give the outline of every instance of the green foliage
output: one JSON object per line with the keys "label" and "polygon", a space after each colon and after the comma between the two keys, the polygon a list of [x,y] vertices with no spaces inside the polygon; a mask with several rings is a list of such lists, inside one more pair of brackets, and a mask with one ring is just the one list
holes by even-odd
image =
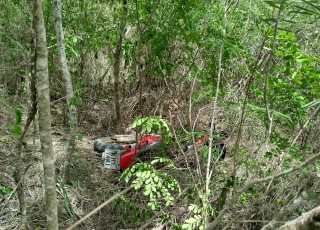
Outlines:
{"label": "green foliage", "polygon": [[169,142],[172,137],[172,134],[170,129],[167,123],[167,121],[161,118],[157,117],[145,117],[143,118],[137,118],[133,123],[133,128],[137,128],[140,132],[145,133],[158,133],[162,135],[163,140],[167,143]]}
{"label": "green foliage", "polygon": [[314,107],[319,106],[320,104],[320,99],[315,99],[317,100],[314,100],[309,103],[305,105],[304,104],[304,108],[308,109]]}
{"label": "green foliage", "polygon": [[148,206],[153,210],[159,210],[162,204],[168,206],[172,204],[174,200],[174,192],[180,192],[180,188],[178,182],[174,178],[167,174],[156,169],[155,166],[157,164],[165,165],[168,167],[173,167],[173,164],[170,160],[162,158],[157,158],[150,163],[138,163],[129,169],[125,171],[121,177],[121,179],[128,183],[130,180],[133,187],[137,190],[142,189],[145,196],[148,197]]}
{"label": "green foliage", "polygon": [[[215,146],[213,146],[212,151],[212,155],[211,157],[212,161],[216,161],[216,160],[220,159],[220,158],[222,154],[223,153],[221,149]],[[200,150],[200,154],[203,158],[207,160],[208,158],[209,151],[209,147],[207,146],[203,146]]]}
{"label": "green foliage", "polygon": [[76,35],[72,35],[68,37],[67,36],[65,40],[66,52],[70,55],[67,55],[71,58],[79,58],[80,55],[78,49],[77,49],[82,38]]}
{"label": "green foliage", "polygon": [[[204,218],[203,220],[204,207],[194,204],[190,204],[188,208],[189,213],[190,217],[187,219],[185,221],[181,226],[181,229],[186,230],[190,230],[197,229],[201,230],[205,229],[204,226]],[[209,208],[208,212],[210,216],[213,216],[215,212],[215,211],[210,205]]]}
{"label": "green foliage", "polygon": [[287,149],[284,151],[288,151],[288,154],[286,154],[283,162],[283,168],[286,169],[290,169],[292,166],[300,163],[303,162],[305,157],[304,157],[302,152],[300,148],[296,144],[292,146],[291,146]]}
{"label": "green foliage", "polygon": [[[283,124],[288,125],[292,128],[298,124],[300,125],[305,121],[309,107],[317,105],[318,98],[320,97],[320,72],[318,68],[319,62],[319,58],[313,56],[304,52],[301,47],[295,34],[291,32],[281,31],[276,35],[276,47],[274,51],[274,54],[277,61],[273,69],[264,78],[268,78],[267,93],[265,90],[265,83],[261,84],[262,78],[261,80],[259,75],[259,81],[252,85],[252,90],[256,97],[258,104],[262,104],[263,106],[248,104],[249,109],[260,114],[263,114],[262,119],[266,119],[265,99],[269,105],[269,110],[275,119]],[[270,40],[273,36],[270,32]]]}
{"label": "green foliage", "polygon": [[5,196],[11,193],[13,190],[11,187],[6,185],[0,184],[0,196]]}
{"label": "green foliage", "polygon": [[249,194],[247,193],[243,193],[241,194],[239,200],[240,198],[240,203],[246,206],[249,204]]}
{"label": "green foliage", "polygon": [[245,206],[249,206],[252,202],[252,200],[253,200],[256,195],[257,197],[257,192],[253,189],[251,189],[247,192],[245,192],[240,195],[239,200],[241,204]]}
{"label": "green foliage", "polygon": [[80,105],[82,100],[81,101],[81,96],[80,98],[79,93],[75,93],[78,95],[72,97],[69,102],[68,107],[72,107],[74,106],[76,107]]}
{"label": "green foliage", "polygon": [[308,16],[314,16],[319,19],[320,15],[320,6],[319,1],[315,0],[300,0],[302,1],[297,1],[295,2],[293,10],[292,9],[291,13],[296,13]]}
{"label": "green foliage", "polygon": [[202,212],[201,208],[199,208],[199,206],[192,204],[188,207],[189,212],[193,215],[191,217],[186,220],[184,224],[182,224],[181,228],[185,230],[200,229],[204,229],[203,223]]}
{"label": "green foliage", "polygon": [[284,137],[278,133],[276,132],[274,132],[271,138],[272,143],[276,145],[279,150],[281,151],[289,147],[290,146],[289,141],[286,137]]}
{"label": "green foliage", "polygon": [[[287,115],[281,112],[280,112],[273,110],[268,111],[271,112],[274,118],[275,119],[288,125],[291,127],[294,127],[294,124],[291,118]],[[261,118],[263,118],[265,117],[267,112],[265,108],[261,107],[248,103],[247,105],[249,110],[260,115]]]}
{"label": "green foliage", "polygon": [[71,204],[70,199],[68,194],[66,185],[61,182],[61,180],[58,180],[57,185],[57,191],[58,195],[60,195],[63,201],[63,205],[65,210],[69,217],[69,218],[74,219],[76,215]]}
{"label": "green foliage", "polygon": [[197,139],[196,140],[202,137],[206,134],[206,131],[187,131],[182,129],[178,129],[177,128],[176,133],[177,138],[179,141],[183,146],[188,144],[193,143],[193,138]]}
{"label": "green foliage", "polygon": [[276,39],[279,42],[278,47],[275,52],[275,55],[283,61],[283,65],[278,65],[276,69],[277,75],[270,78],[270,82],[271,92],[269,92],[271,97],[270,99],[275,102],[274,105],[290,116],[293,120],[297,121],[301,120],[305,117],[306,113],[304,106],[316,98],[320,98],[320,73],[316,67],[318,64],[318,59],[301,51],[301,49],[294,34],[289,32],[283,32],[281,31]]}
{"label": "green foliage", "polygon": [[15,112],[15,123],[11,125],[10,129],[11,133],[14,137],[19,138],[22,132],[21,124],[22,120],[22,114],[23,116],[22,109],[21,107],[16,107]]}
{"label": "green foliage", "polygon": [[247,173],[256,173],[254,174],[260,173],[261,162],[257,161],[257,159],[256,159],[244,148],[240,148],[239,151],[239,160],[241,163],[239,164],[243,165],[246,170]]}

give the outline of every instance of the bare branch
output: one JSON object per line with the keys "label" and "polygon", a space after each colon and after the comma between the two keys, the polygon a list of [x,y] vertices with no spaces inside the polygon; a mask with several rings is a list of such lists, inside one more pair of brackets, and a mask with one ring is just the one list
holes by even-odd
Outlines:
{"label": "bare branch", "polygon": [[279,230],[306,230],[319,229],[320,227],[320,206],[317,207],[303,214],[299,217],[293,220],[288,222],[279,228]]}
{"label": "bare branch", "polygon": [[129,187],[118,193],[109,198],[108,200],[101,204],[90,212],[75,223],[69,227],[68,226],[67,230],[71,230],[74,229],[83,222],[87,219],[89,218],[100,210],[104,207],[112,202],[124,194],[130,191],[133,187],[129,186],[131,187]]}

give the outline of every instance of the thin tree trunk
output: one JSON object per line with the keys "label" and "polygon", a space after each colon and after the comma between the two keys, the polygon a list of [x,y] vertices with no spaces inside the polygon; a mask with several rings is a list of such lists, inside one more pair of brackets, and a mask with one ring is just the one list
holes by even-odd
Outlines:
{"label": "thin tree trunk", "polygon": [[39,129],[41,146],[41,150],[43,158],[44,177],[45,195],[46,205],[47,227],[48,230],[58,230],[57,200],[56,193],[55,163],[55,159],[53,149],[51,133],[51,124],[50,101],[49,88],[48,65],[48,54],[46,36],[46,32],[43,14],[42,0],[34,0],[34,15],[33,15],[35,23],[36,39],[36,48],[37,54],[36,65],[37,87],[37,95],[39,118]]}
{"label": "thin tree trunk", "polygon": [[17,141],[16,147],[17,151],[17,162],[16,167],[15,178],[17,185],[17,192],[20,208],[21,217],[22,229],[28,228],[27,221],[27,213],[25,201],[24,188],[24,177],[26,172],[25,167],[25,165],[23,157],[23,151],[24,147],[23,145],[24,139],[29,128],[31,124],[34,120],[37,112],[37,108],[35,83],[34,78],[35,78],[34,73],[32,73],[31,86],[31,95],[32,103],[25,126],[21,135]]}
{"label": "thin tree trunk", "polygon": [[66,137],[66,147],[67,159],[65,167],[65,181],[70,183],[70,175],[69,173],[71,157],[73,155],[75,148],[75,143],[77,120],[76,108],[74,102],[73,103],[74,94],[72,80],[68,65],[65,49],[64,40],[64,33],[62,23],[62,7],[61,0],[54,0],[53,2],[54,6],[53,10],[54,18],[54,22],[56,34],[57,44],[59,55],[60,67],[62,71],[65,84],[66,95],[68,112],[68,127]]}
{"label": "thin tree trunk", "polygon": [[24,187],[24,177],[23,173],[24,169],[24,163],[22,158],[23,156],[22,149],[23,151],[23,144],[22,140],[24,139],[19,138],[16,149],[17,153],[17,160],[16,165],[14,178],[17,185],[17,195],[19,203],[19,206],[21,218],[21,224],[20,228],[23,229],[27,229],[27,213],[25,201]]}
{"label": "thin tree trunk", "polygon": [[15,180],[17,184],[17,194],[18,198],[21,217],[21,224],[20,229],[28,229],[27,215],[27,211],[26,207],[24,189],[24,179],[26,171],[23,156],[23,151],[24,147],[23,144],[25,136],[31,124],[31,123],[35,121],[35,116],[37,112],[36,88],[36,78],[35,74],[36,70],[36,52],[35,48],[36,44],[36,39],[34,31],[35,29],[35,25],[34,20],[32,26],[33,33],[31,41],[31,52],[33,52],[32,62],[33,64],[30,71],[31,72],[30,87],[31,106],[28,115],[23,131],[16,143],[17,155],[17,161],[15,173]]}
{"label": "thin tree trunk", "polygon": [[121,57],[122,47],[124,32],[126,24],[127,12],[128,11],[127,6],[127,0],[123,0],[123,13],[120,24],[119,33],[119,37],[117,42],[116,49],[114,55],[113,71],[114,81],[114,102],[115,114],[117,130],[119,129],[121,121],[121,117],[120,98],[119,86],[120,74],[120,67]]}

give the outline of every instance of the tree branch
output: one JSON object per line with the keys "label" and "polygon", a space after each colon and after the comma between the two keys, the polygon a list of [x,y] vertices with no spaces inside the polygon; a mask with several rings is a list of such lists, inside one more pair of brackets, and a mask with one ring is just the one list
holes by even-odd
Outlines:
{"label": "tree branch", "polygon": [[288,222],[280,227],[279,230],[305,230],[320,229],[320,206],[317,207],[303,214],[299,217],[293,220]]}

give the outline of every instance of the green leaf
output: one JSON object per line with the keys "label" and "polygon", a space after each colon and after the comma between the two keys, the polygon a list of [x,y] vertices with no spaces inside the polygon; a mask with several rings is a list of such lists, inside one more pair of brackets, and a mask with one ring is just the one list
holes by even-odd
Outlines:
{"label": "green leaf", "polygon": [[265,0],[265,3],[269,5],[274,8],[280,8],[280,5],[277,1]]}
{"label": "green leaf", "polygon": [[306,105],[303,106],[303,108],[307,108],[314,107],[320,104],[320,99],[318,99],[311,101],[311,102],[306,104]]}
{"label": "green leaf", "polygon": [[22,118],[22,110],[20,108],[16,108],[15,111],[16,124],[19,125],[21,124]]}
{"label": "green leaf", "polygon": [[10,187],[5,185],[1,185],[0,183],[0,195],[4,196],[9,194],[14,190]]}

